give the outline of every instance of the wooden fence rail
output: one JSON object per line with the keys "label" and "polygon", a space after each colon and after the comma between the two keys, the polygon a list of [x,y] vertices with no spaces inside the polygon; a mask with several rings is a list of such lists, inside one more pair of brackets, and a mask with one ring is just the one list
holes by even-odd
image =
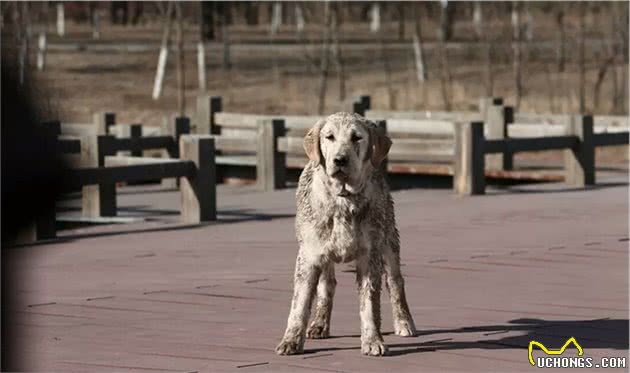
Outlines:
{"label": "wooden fence rail", "polygon": [[[124,142],[116,143],[112,136],[101,135],[99,136],[86,136],[81,143],[85,167],[65,170],[62,175],[62,190],[70,191],[82,187],[82,215],[89,217],[116,216],[116,183],[171,178],[180,178],[181,206],[181,221],[187,223],[197,223],[216,220],[216,180],[214,139],[208,135],[184,135],[180,137],[178,149],[181,156],[180,160],[118,156],[107,156],[97,150],[103,146],[112,146],[108,149],[128,149],[123,146]],[[27,240],[41,240],[55,237],[54,223],[55,217],[53,213],[47,221],[37,220]]]}
{"label": "wooden fence rail", "polygon": [[469,122],[456,126],[456,142],[453,186],[456,193],[462,195],[485,194],[485,155],[489,154],[509,152],[509,153],[561,149],[565,151],[564,164],[566,183],[576,187],[582,187],[595,184],[595,150],[596,146],[628,145],[629,137],[629,132],[597,134],[593,132],[593,116],[577,116],[571,118],[566,127],[566,136],[521,138],[515,139],[489,140],[484,136],[484,122]]}

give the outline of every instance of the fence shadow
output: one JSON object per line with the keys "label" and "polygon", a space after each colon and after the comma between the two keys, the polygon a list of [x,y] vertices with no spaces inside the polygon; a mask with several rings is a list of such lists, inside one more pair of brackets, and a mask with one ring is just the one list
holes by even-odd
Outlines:
{"label": "fence shadow", "polygon": [[[156,227],[154,226],[146,228],[132,227],[120,230],[101,232],[90,232],[64,235],[56,238],[38,241],[26,244],[8,245],[4,246],[9,249],[67,242],[70,242],[79,239],[112,236],[137,234],[141,233],[161,232],[191,229],[196,229],[211,225],[230,224],[251,221],[269,221],[275,219],[283,219],[294,218],[296,214],[268,213],[262,213],[258,211],[249,209],[241,209],[221,210],[217,210],[218,219],[215,221],[197,224],[166,223],[164,226]],[[127,225],[122,223],[121,227]]]}
{"label": "fence shadow", "polygon": [[543,188],[533,185],[521,187],[516,187],[494,188],[496,190],[488,191],[487,194],[499,195],[498,194],[504,195],[517,194],[535,194],[556,193],[579,192],[586,192],[594,190],[598,190],[616,187],[627,187],[630,183],[621,181],[617,182],[611,182],[600,182],[594,185],[583,187],[567,187],[563,184],[559,184],[556,186],[546,186]]}

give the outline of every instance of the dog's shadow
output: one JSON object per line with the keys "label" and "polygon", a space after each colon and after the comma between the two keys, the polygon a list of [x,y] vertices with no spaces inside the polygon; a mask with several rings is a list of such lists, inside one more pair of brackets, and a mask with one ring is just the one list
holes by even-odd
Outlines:
{"label": "dog's shadow", "polygon": [[[629,346],[628,338],[629,320],[604,318],[591,320],[550,321],[539,319],[514,319],[503,325],[491,325],[464,327],[455,329],[420,330],[415,338],[466,333],[480,333],[482,338],[472,341],[454,341],[455,336],[431,339],[427,341],[408,343],[388,343],[389,351],[387,356],[398,356],[417,353],[447,350],[478,349],[527,349],[531,340],[537,341],[551,349],[560,348],[569,338],[574,337],[584,350],[593,349],[607,349],[628,350]],[[306,349],[304,353],[314,353],[332,351],[357,350],[361,347],[327,347]],[[497,338],[499,335],[517,331],[519,334]],[[360,337],[359,335],[345,335],[343,336],[331,336],[331,338]],[[382,333],[387,336],[393,333]]]}

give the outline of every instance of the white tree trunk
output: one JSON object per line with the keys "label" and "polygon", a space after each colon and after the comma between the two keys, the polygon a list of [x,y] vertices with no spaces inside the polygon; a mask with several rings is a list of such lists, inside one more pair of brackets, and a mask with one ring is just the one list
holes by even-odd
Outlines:
{"label": "white tree trunk", "polygon": [[46,56],[47,44],[46,33],[42,31],[39,35],[38,39],[37,64],[37,68],[39,71],[43,71],[45,67],[45,60]]}
{"label": "white tree trunk", "polygon": [[100,39],[100,18],[99,14],[97,10],[95,10],[92,17],[93,17],[92,22],[92,38],[95,39]]}
{"label": "white tree trunk", "polygon": [[475,1],[473,4],[473,23],[476,35],[478,40],[481,40],[483,35],[483,15],[481,5],[482,5],[480,1]]}
{"label": "white tree trunk", "polygon": [[420,20],[419,19],[418,4],[413,4],[414,29],[413,30],[413,48],[414,52],[415,62],[417,77],[419,83],[423,83],[427,77],[424,58],[422,43],[421,30]]}
{"label": "white tree trunk", "polygon": [[204,45],[201,40],[197,45],[197,54],[198,76],[198,83],[200,92],[205,92],[207,88],[206,83],[206,74],[205,53],[205,49]]}
{"label": "white tree trunk", "polygon": [[58,35],[63,37],[65,34],[65,23],[64,8],[64,4],[61,2],[57,4],[57,33]]}
{"label": "white tree trunk", "polygon": [[280,26],[282,21],[282,5],[280,2],[276,2],[273,4],[272,13],[272,19],[271,23],[270,34],[273,36],[277,35]]}
{"label": "white tree trunk", "polygon": [[380,22],[381,24],[380,17],[380,7],[379,3],[376,2],[372,4],[371,12],[371,16],[370,31],[374,33],[379,32],[380,30]]}
{"label": "white tree trunk", "polygon": [[301,4],[297,3],[296,3],[295,7],[296,25],[296,30],[299,36],[300,35],[304,32],[305,25],[305,21],[303,11]]}
{"label": "white tree trunk", "polygon": [[167,62],[169,45],[171,29],[171,15],[173,7],[173,3],[169,1],[165,16],[165,20],[160,51],[155,79],[152,97],[155,100],[159,99],[161,96],[166,65]]}

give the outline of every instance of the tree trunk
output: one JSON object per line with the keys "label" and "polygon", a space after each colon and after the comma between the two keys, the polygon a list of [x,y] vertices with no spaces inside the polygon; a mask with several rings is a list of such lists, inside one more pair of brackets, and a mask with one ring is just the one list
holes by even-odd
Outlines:
{"label": "tree trunk", "polygon": [[[485,40],[485,70],[484,68],[485,81],[486,97],[494,97],[494,93],[493,66],[494,38],[491,30],[490,23],[493,18],[492,9],[492,4],[487,4],[486,9],[486,27],[482,28],[482,33]],[[479,10],[480,14],[482,10],[480,5]],[[482,4],[477,2],[474,4]]]}
{"label": "tree trunk", "polygon": [[453,21],[454,5],[449,3],[448,0],[441,0],[440,25],[439,34],[439,38],[444,41],[448,41],[451,39],[453,30]]}
{"label": "tree trunk", "polygon": [[64,4],[62,3],[58,3],[57,6],[57,34],[62,37],[65,35],[65,19]]}
{"label": "tree trunk", "polygon": [[202,1],[200,4],[201,8],[200,15],[200,31],[201,41],[207,41],[215,39],[214,27],[214,9],[216,4],[214,2],[210,2]]}
{"label": "tree trunk", "polygon": [[475,33],[477,40],[482,40],[483,36],[483,19],[482,6],[482,2],[476,0],[473,4],[473,22]]}
{"label": "tree trunk", "polygon": [[182,3],[178,2],[175,5],[177,20],[177,73],[178,95],[178,111],[180,116],[185,116],[185,70],[184,47],[184,27],[182,9]]}
{"label": "tree trunk", "polygon": [[578,54],[579,62],[578,60],[579,68],[579,113],[584,115],[586,110],[585,105],[585,30],[585,22],[586,4],[583,2],[579,2],[579,37]]}
{"label": "tree trunk", "polygon": [[419,83],[423,83],[427,79],[427,75],[424,57],[423,47],[419,9],[419,4],[415,2],[412,6],[412,12],[414,28],[413,29],[413,46],[417,79]]}
{"label": "tree trunk", "polygon": [[170,42],[171,26],[173,3],[169,1],[166,11],[164,21],[164,25],[158,62],[152,97],[155,100],[159,99],[161,96],[166,65],[168,57],[168,51]]}
{"label": "tree trunk", "polygon": [[29,3],[25,2],[21,2],[21,19],[20,26],[21,30],[20,34],[21,38],[20,42],[19,59],[19,80],[20,84],[24,84],[27,82],[30,64],[30,43],[31,31],[29,9]]}
{"label": "tree trunk", "polygon": [[398,20],[398,39],[402,41],[403,39],[404,41],[405,31],[405,3],[403,2],[398,2],[397,4]]}
{"label": "tree trunk", "polygon": [[221,19],[221,34],[223,45],[223,61],[222,66],[224,70],[231,70],[230,38],[229,29],[230,8],[229,10],[230,3],[225,2],[224,5],[222,14]]}
{"label": "tree trunk", "polygon": [[321,116],[324,112],[325,104],[325,99],[327,88],[327,83],[329,64],[329,45],[331,34],[331,17],[330,4],[327,0],[324,4],[324,21],[325,19],[324,36],[322,42],[322,54],[320,72],[319,98],[318,107],[318,112]]}
{"label": "tree trunk", "polygon": [[565,13],[564,4],[560,2],[556,4],[556,22],[558,31],[557,38],[557,44],[556,48],[557,58],[557,68],[558,72],[564,72],[565,68],[565,36],[564,19]]}
{"label": "tree trunk", "polygon": [[[274,2],[276,3],[271,4],[271,11],[270,34],[270,43],[272,50],[275,49],[275,39],[278,32],[281,24],[282,10],[282,5],[278,2]],[[279,88],[280,85],[280,70],[278,62],[278,53],[274,52],[272,54],[272,63],[273,75],[275,83]]]}
{"label": "tree trunk", "polygon": [[259,21],[258,18],[259,8],[258,10],[259,5],[255,2],[246,2],[245,5],[245,17],[247,25],[258,25]]}
{"label": "tree trunk", "polygon": [[[448,35],[445,31],[443,23],[441,29],[438,34],[440,55],[441,75],[441,90],[445,111],[451,111],[451,80],[450,69],[448,61],[448,55],[446,45],[446,38]],[[442,3],[441,12],[441,20],[448,18],[445,14],[448,11],[446,3]]]}
{"label": "tree trunk", "polygon": [[96,2],[89,2],[89,15],[92,31],[92,38],[96,40],[101,38],[100,37],[100,18]]}
{"label": "tree trunk", "polygon": [[377,2],[373,2],[372,5],[370,12],[371,17],[370,24],[370,31],[374,33],[380,31],[381,24],[380,17],[380,4]]}
{"label": "tree trunk", "polygon": [[513,54],[513,70],[515,90],[515,110],[519,110],[522,93],[522,76],[521,65],[522,53],[521,47],[522,39],[521,16],[521,3],[515,1],[512,4],[512,18],[513,38],[512,42]]}
{"label": "tree trunk", "polygon": [[340,3],[334,3],[332,7],[331,22],[332,28],[333,50],[333,56],[335,63],[337,71],[339,83],[339,100],[341,101],[345,100],[346,94],[346,81],[345,73],[344,64],[339,43],[339,30],[341,22],[340,18],[339,9]]}

